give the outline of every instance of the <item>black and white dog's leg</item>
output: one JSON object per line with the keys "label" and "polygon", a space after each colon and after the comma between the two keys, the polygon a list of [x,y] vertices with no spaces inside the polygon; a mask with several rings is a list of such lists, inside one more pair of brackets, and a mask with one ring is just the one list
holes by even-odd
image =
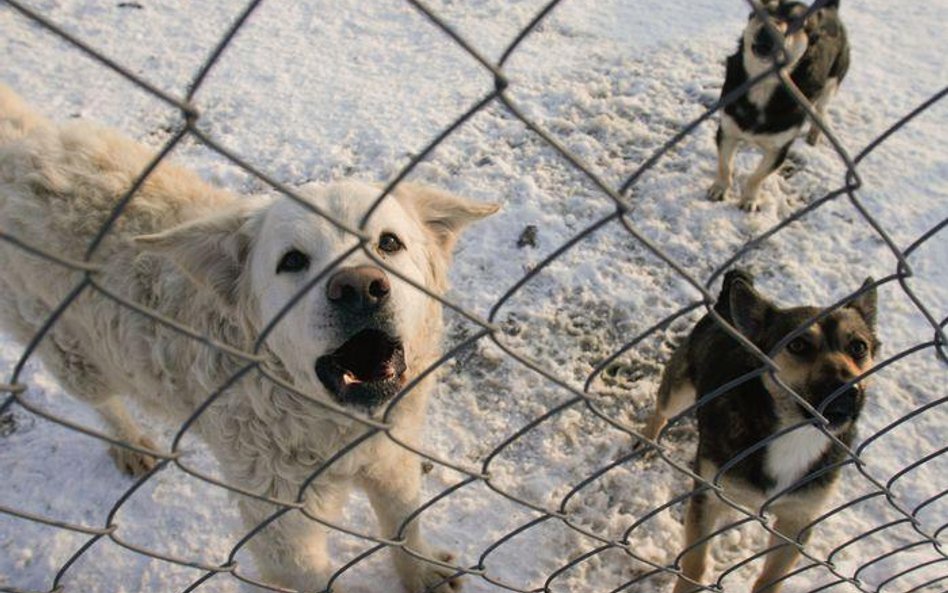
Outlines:
{"label": "black and white dog's leg", "polygon": [[762,183],[769,175],[779,168],[786,159],[792,140],[779,148],[766,150],[760,162],[747,181],[744,187],[740,203],[741,209],[749,212],[758,211],[760,207],[759,189]]}
{"label": "black and white dog's leg", "polygon": [[[816,113],[825,127],[829,123],[827,118],[826,109],[829,102],[835,94],[838,87],[838,79],[830,78],[824,87],[817,97],[813,104]],[[821,130],[815,122],[811,122],[811,126],[807,135],[806,140],[809,145],[814,145],[818,142],[821,132]]]}
{"label": "black and white dog's leg", "polygon": [[719,201],[723,200],[731,184],[734,156],[739,142],[737,137],[725,133],[719,124],[716,135],[716,141],[718,152],[718,170],[716,179],[707,192],[707,199],[714,201]]}

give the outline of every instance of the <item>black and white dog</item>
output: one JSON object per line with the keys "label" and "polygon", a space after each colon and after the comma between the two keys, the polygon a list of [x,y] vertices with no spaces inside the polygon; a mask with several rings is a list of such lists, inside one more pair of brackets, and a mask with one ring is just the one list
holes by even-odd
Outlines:
{"label": "black and white dog", "polygon": [[[725,80],[721,95],[722,99],[745,83],[773,69],[775,62],[780,56],[781,41],[787,51],[785,71],[824,121],[826,105],[837,89],[849,68],[849,48],[845,30],[838,16],[839,0],[816,1],[817,9],[812,10],[804,3],[782,0],[768,0],[762,7],[774,29],[782,36],[777,40],[755,10],[751,15],[736,52],[727,59]],[[713,201],[723,200],[730,186],[735,151],[742,142],[749,142],[763,150],[764,156],[743,187],[740,204],[743,210],[754,211],[760,209],[759,190],[763,180],[783,163],[793,140],[801,131],[807,118],[805,109],[798,103],[774,72],[756,83],[723,110],[716,136],[718,152],[718,169],[717,178],[706,194]],[[821,129],[813,124],[806,139],[811,145],[817,142]]]}

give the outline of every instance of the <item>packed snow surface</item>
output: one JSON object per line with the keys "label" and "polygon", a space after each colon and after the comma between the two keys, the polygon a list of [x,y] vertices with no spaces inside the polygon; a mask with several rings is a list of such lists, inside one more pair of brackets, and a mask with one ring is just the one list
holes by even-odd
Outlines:
{"label": "packed snow surface", "polygon": [[[507,590],[610,591],[676,558],[681,546],[682,503],[648,514],[691,488],[687,476],[656,457],[610,465],[629,453],[634,440],[578,402],[565,407],[499,450],[514,433],[577,395],[594,367],[655,324],[702,296],[614,218],[583,237],[492,311],[499,298],[558,248],[616,210],[612,199],[495,99],[435,148],[409,177],[477,199],[503,203],[503,210],[461,239],[448,299],[500,328],[498,341],[545,372],[538,373],[483,338],[447,363],[429,413],[425,451],[476,473],[487,459],[492,488],[477,479],[439,500],[421,515],[430,538],[469,568],[481,563],[490,579],[467,577],[466,592]],[[251,15],[194,94],[200,130],[259,170],[288,185],[350,177],[390,181],[441,132],[495,89],[494,75],[407,1],[265,1]],[[742,0],[563,0],[504,62],[508,100],[613,190],[718,98],[725,58],[733,49],[750,7]],[[684,137],[632,185],[626,222],[703,283],[752,239],[845,183],[845,162],[825,139],[817,146],[795,143],[788,169],[766,181],[764,211],[748,216],[732,202],[710,203],[703,198],[716,170],[712,118]],[[843,1],[853,54],[851,72],[828,111],[833,131],[851,158],[948,82],[947,2]],[[0,2],[0,79],[53,119],[87,118],[108,124],[158,149],[184,121],[178,111]],[[241,2],[27,0],[22,3],[159,89],[181,98],[209,54],[244,8]],[[0,435],[0,507],[98,528],[133,481],[115,471],[104,443],[13,406]],[[845,193],[787,226],[738,259],[780,304],[831,304],[855,290],[868,275],[880,280],[896,274],[899,259]],[[948,217],[948,105],[939,101],[859,161],[857,199],[901,251]],[[221,489],[169,467],[134,492],[114,516],[122,542],[205,565],[223,563],[244,532],[232,499]],[[899,592],[947,575],[943,553],[929,545],[884,496],[868,496],[820,524],[807,547],[848,577],[868,561],[901,548],[858,572],[864,587]],[[908,511],[948,489],[948,456],[944,456],[946,407],[935,405],[888,431],[862,451],[865,474],[892,489],[892,501]],[[617,358],[588,389],[601,412],[626,426],[640,429],[652,402],[663,363],[700,313],[700,308],[653,333]],[[62,575],[67,591],[161,593],[184,590],[204,574],[203,570],[149,558],[102,538]],[[57,571],[90,537],[0,513],[0,589],[49,590]],[[948,366],[925,346],[878,371],[859,427],[861,440],[948,394]],[[546,2],[538,0],[442,0],[428,6],[486,59],[494,63]],[[941,230],[909,253],[906,285],[937,324],[948,317],[948,231]],[[882,360],[934,340],[935,328],[894,280],[879,288]],[[190,138],[172,156],[209,180],[243,194],[274,189]],[[81,425],[103,429],[95,414],[66,395],[37,361],[31,358],[22,377],[30,404]],[[712,556],[713,576],[767,547],[767,533],[750,522],[720,535]],[[338,585],[352,592],[398,591],[387,556],[376,554],[344,571]],[[545,515],[512,499],[555,512],[573,488],[602,471],[569,497],[563,509],[571,525],[614,542],[628,536],[633,557],[615,549],[580,558],[602,543],[555,518],[541,520],[488,551],[491,544]],[[850,465],[843,472],[831,507],[877,491],[873,482]],[[686,467],[695,452],[695,427],[688,419],[672,429],[666,442],[672,457]],[[426,500],[465,480],[465,475],[434,462],[425,480]],[[947,522],[948,496],[924,506],[916,516],[919,531],[932,535]],[[364,498],[355,493],[342,521],[355,531],[372,533],[376,526]],[[342,533],[333,539],[334,562],[339,568],[374,544]],[[837,578],[819,567],[802,571],[785,585],[787,591],[808,591]],[[758,559],[723,577],[727,591],[747,591],[761,564]],[[479,327],[452,312],[445,347],[459,343]],[[189,437],[183,442],[190,463],[218,472],[202,443]],[[6,381],[24,347],[3,337],[0,358]],[[668,591],[672,577],[662,573],[639,580],[631,591]],[[227,574],[208,579],[197,591],[233,592],[242,586]],[[747,150],[736,161],[739,181],[757,158]],[[177,426],[148,426],[168,446]],[[253,563],[243,551],[236,559],[250,575]],[[846,583],[827,590],[856,591]],[[947,579],[926,590],[944,590]]]}

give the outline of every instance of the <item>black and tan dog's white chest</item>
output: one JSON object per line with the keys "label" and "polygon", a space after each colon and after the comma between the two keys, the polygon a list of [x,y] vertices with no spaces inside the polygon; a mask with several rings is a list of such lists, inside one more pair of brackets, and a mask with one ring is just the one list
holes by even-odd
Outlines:
{"label": "black and tan dog's white chest", "polygon": [[[741,193],[741,207],[749,212],[760,208],[759,192],[762,182],[783,163],[792,142],[801,132],[807,120],[807,111],[781,82],[774,71],[781,43],[786,52],[787,64],[785,68],[794,84],[812,105],[818,115],[825,121],[825,109],[849,68],[849,49],[845,31],[838,17],[838,0],[832,0],[807,16],[807,5],[797,2],[771,2],[766,4],[770,24],[782,37],[776,40],[763,20],[752,14],[735,54],[728,58],[725,79],[721,94],[722,99],[731,96],[749,82],[755,81],[749,89],[723,108],[716,138],[718,153],[718,175],[707,194],[710,200],[723,200],[731,184],[734,154],[741,143],[752,143],[764,152],[763,158],[746,182]],[[821,130],[813,124],[808,135],[808,143],[815,144]]]}

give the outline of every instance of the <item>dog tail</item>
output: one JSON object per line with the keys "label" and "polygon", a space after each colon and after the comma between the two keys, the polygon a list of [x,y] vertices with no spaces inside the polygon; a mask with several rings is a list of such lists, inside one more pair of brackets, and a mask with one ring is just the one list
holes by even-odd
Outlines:
{"label": "dog tail", "polygon": [[714,307],[715,311],[724,319],[731,323],[730,306],[730,294],[733,284],[738,280],[742,281],[752,287],[754,284],[754,279],[752,275],[744,269],[738,268],[734,268],[726,272],[723,281],[721,291]]}
{"label": "dog tail", "polygon": [[4,144],[22,137],[34,128],[48,126],[50,122],[30,108],[16,93],[4,85],[0,83],[0,144]]}

